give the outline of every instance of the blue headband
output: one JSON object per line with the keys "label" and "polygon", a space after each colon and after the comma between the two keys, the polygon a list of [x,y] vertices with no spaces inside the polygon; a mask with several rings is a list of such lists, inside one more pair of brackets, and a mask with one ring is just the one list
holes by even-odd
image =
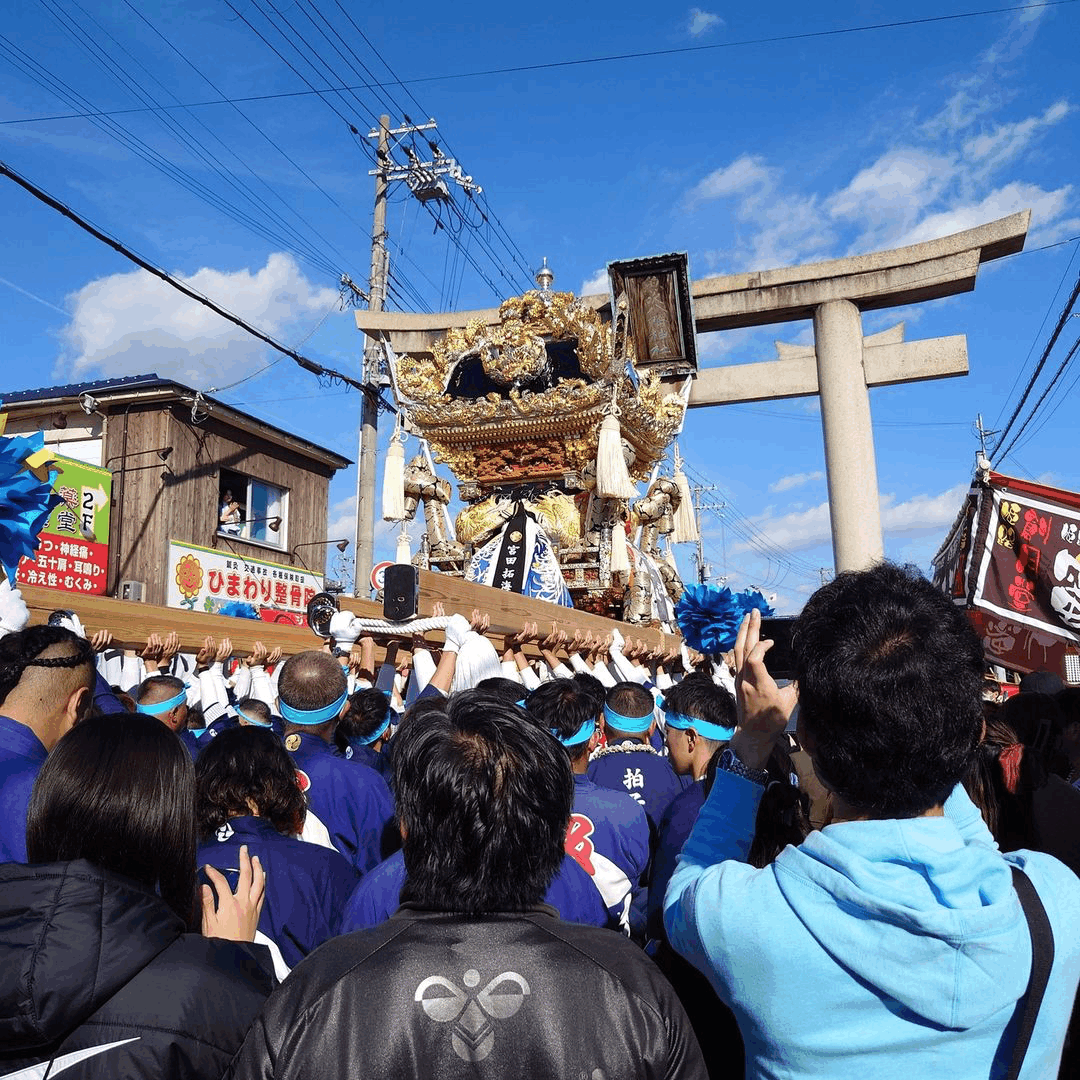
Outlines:
{"label": "blue headband", "polygon": [[136,709],[139,713],[157,716],[169,711],[177,706],[186,702],[187,696],[186,688],[173,697],[161,702],[146,704],[137,704]]}
{"label": "blue headband", "polygon": [[605,720],[613,729],[630,734],[637,734],[646,732],[652,724],[655,714],[651,711],[643,716],[635,717],[627,717],[616,712],[605,704],[604,709]]}
{"label": "blue headband", "polygon": [[552,734],[567,748],[579,745],[589,740],[592,736],[595,730],[595,720],[591,718],[586,720],[578,730],[570,736],[566,737],[560,736],[557,730],[552,729]]}
{"label": "blue headband", "polygon": [[302,726],[315,726],[336,717],[340,712],[348,697],[347,688],[336,701],[322,708],[313,710],[302,710],[291,706],[283,701],[279,701],[280,714],[291,723]]}
{"label": "blue headband", "polygon": [[701,737],[714,741],[721,742],[728,741],[734,736],[735,727],[725,727],[697,718],[693,718],[674,712],[665,712],[666,726],[680,730],[686,730],[692,727]]}
{"label": "blue headband", "polygon": [[375,742],[386,732],[390,725],[391,721],[391,711],[388,707],[386,718],[378,728],[372,734],[363,737],[359,736],[354,737],[356,741],[364,745],[369,745]]}
{"label": "blue headband", "polygon": [[242,716],[248,723],[254,726],[258,726],[264,728],[271,728],[273,724],[272,720],[268,721],[262,721],[245,712],[238,709],[237,712],[238,716]]}

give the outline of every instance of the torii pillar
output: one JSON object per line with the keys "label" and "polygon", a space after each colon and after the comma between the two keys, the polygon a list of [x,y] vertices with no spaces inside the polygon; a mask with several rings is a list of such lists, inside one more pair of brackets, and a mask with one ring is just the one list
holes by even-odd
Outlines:
{"label": "torii pillar", "polygon": [[[802,349],[778,344],[779,360],[704,368],[697,373],[688,403],[691,408],[813,395],[820,395],[836,571],[862,569],[882,559],[883,547],[868,387],[962,375],[968,372],[966,341],[964,335],[903,343],[903,326],[871,338],[863,338],[861,312],[911,304],[974,290],[979,264],[1023,250],[1031,213],[1024,211],[988,224],[917,245],[796,267],[702,279],[692,283],[695,327],[698,333],[812,319],[815,345]],[[388,331],[397,354],[428,352],[437,337],[476,318],[490,325],[498,324],[498,309],[428,315],[356,311],[357,328],[374,336]],[[611,305],[609,296],[581,297],[599,310]]]}

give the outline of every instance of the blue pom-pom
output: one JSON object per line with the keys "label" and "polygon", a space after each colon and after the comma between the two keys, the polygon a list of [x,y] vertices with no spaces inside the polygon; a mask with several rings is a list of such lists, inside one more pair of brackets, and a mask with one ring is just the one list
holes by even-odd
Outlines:
{"label": "blue pom-pom", "polygon": [[675,608],[676,619],[680,630],[688,646],[709,655],[717,655],[733,648],[743,616],[754,607],[760,610],[763,616],[771,616],[773,611],[759,591],[748,589],[735,595],[727,588],[708,585],[694,585],[687,588]]}
{"label": "blue pom-pom", "polygon": [[250,603],[239,601],[232,601],[227,603],[217,610],[216,614],[249,619],[259,619],[260,616],[255,606]]}

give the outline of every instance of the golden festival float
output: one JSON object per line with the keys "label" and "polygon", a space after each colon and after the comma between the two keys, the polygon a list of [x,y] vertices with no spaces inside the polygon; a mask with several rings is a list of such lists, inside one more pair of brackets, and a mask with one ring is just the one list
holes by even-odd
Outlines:
{"label": "golden festival float", "polygon": [[[502,302],[495,324],[476,319],[436,340],[429,351],[398,355],[382,343],[400,419],[388,451],[383,490],[383,519],[406,522],[422,514],[424,527],[413,565],[558,604],[641,625],[674,627],[674,605],[683,592],[671,545],[698,539],[691,493],[680,467],[676,438],[683,424],[696,355],[686,255],[667,255],[609,265],[612,293],[609,304],[599,309],[551,286],[554,276],[546,263],[536,277],[539,288]],[[452,472],[462,508],[451,520],[452,485],[435,472],[440,463]],[[406,436],[416,436],[421,448],[406,462]]]}

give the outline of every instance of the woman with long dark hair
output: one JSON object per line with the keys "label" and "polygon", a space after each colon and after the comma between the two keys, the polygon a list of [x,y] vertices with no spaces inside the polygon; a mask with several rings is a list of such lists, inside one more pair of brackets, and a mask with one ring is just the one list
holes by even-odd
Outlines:
{"label": "woman with long dark hair", "polygon": [[263,871],[245,855],[236,892],[214,871],[200,898],[197,890],[193,766],[184,745],[155,717],[127,714],[86,719],[56,743],[35,783],[27,815],[28,865],[0,865],[0,1075],[30,1067],[34,1076],[64,1071],[64,1079],[151,1077],[178,1080],[220,1076],[274,983],[265,949],[251,945],[265,888]]}

